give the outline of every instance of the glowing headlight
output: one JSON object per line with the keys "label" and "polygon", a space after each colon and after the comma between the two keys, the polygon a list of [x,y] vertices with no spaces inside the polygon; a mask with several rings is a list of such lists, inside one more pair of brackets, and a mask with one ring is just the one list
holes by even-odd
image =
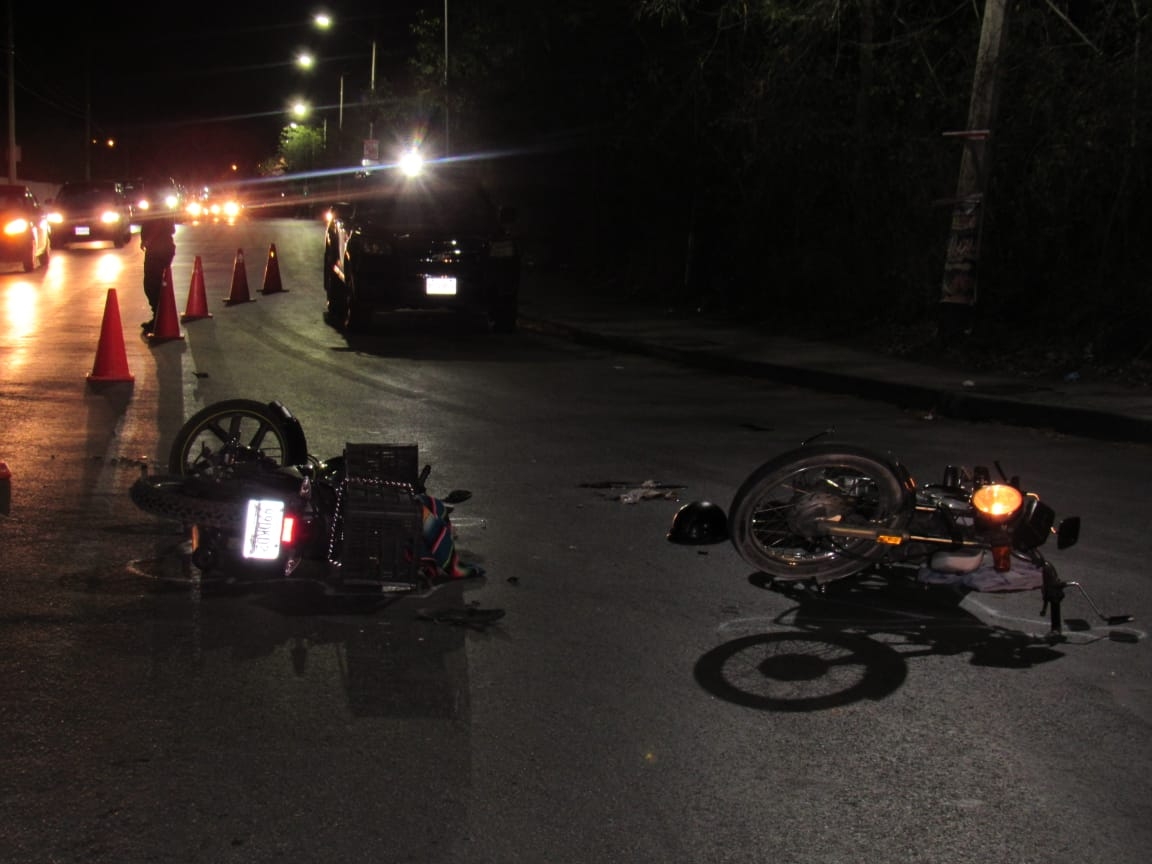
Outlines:
{"label": "glowing headlight", "polygon": [[121,221],[121,214],[116,211],[104,211],[100,217],[100,221],[105,224],[114,224]]}
{"label": "glowing headlight", "polygon": [[398,165],[406,177],[415,177],[422,173],[423,167],[423,158],[416,150],[410,149],[401,154]]}
{"label": "glowing headlight", "polygon": [[981,516],[988,521],[997,524],[1009,521],[1021,508],[1023,501],[1023,494],[1015,487],[1003,484],[989,484],[980,487],[974,492],[971,499],[973,505]]}
{"label": "glowing headlight", "polygon": [[5,235],[18,235],[26,233],[29,230],[30,224],[25,218],[17,218],[5,224],[3,230]]}

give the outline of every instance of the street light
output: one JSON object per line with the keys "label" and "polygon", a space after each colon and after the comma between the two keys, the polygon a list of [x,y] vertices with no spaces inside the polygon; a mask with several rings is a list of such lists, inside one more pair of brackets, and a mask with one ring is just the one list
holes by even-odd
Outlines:
{"label": "street light", "polygon": [[[376,86],[377,52],[377,42],[373,38],[371,45],[369,91],[373,99],[375,98]],[[339,80],[338,124],[338,134],[342,136],[345,98],[345,74],[341,73]],[[328,13],[322,12],[314,15],[312,20],[315,27],[320,30],[327,31],[331,29],[334,23],[332,18]],[[302,55],[297,59],[298,65],[305,69],[310,69],[314,64],[314,59],[309,55]],[[368,131],[368,139],[374,139],[374,123],[369,120]]]}

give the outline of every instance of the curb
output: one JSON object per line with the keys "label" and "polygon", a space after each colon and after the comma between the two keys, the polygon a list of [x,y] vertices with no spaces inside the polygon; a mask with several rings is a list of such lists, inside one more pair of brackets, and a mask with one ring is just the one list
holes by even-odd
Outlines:
{"label": "curb", "polygon": [[713,349],[681,349],[644,341],[642,337],[602,333],[584,326],[521,315],[518,326],[545,335],[560,336],[577,343],[659,358],[720,374],[762,377],[805,388],[854,396],[874,401],[886,402],[900,407],[928,411],[954,419],[975,422],[995,422],[1105,441],[1152,444],[1152,421],[1108,411],[1042,404],[947,389],[934,388],[775,363],[725,354]]}

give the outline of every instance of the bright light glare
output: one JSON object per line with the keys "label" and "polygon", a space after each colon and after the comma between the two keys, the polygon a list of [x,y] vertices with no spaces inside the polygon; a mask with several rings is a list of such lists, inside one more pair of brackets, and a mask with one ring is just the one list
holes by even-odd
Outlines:
{"label": "bright light glare", "polygon": [[1023,502],[1023,497],[1020,491],[1014,487],[1003,484],[989,484],[978,488],[972,495],[972,505],[983,514],[989,517],[1000,519],[1011,516],[1018,511]]}
{"label": "bright light glare", "polygon": [[124,260],[120,255],[111,253],[106,253],[97,260],[96,271],[97,280],[103,284],[116,282],[119,278],[125,268]]}
{"label": "bright light glare", "polygon": [[401,156],[399,162],[399,166],[404,174],[409,177],[415,177],[422,173],[423,167],[423,157],[415,150],[407,150]]}
{"label": "bright light glare", "polygon": [[33,285],[27,282],[19,281],[8,285],[5,294],[5,310],[7,329],[5,336],[6,340],[12,343],[32,333],[35,328],[37,320],[37,293]]}
{"label": "bright light glare", "polygon": [[4,225],[3,230],[4,234],[9,235],[21,235],[25,233],[29,230],[30,225],[28,221],[22,218],[17,218]]}

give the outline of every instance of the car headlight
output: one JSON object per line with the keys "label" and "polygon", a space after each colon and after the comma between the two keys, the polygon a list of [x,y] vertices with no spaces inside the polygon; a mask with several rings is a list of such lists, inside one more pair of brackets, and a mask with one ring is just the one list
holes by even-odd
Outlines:
{"label": "car headlight", "polygon": [[121,221],[121,214],[116,211],[104,211],[100,217],[100,221],[105,224],[115,224]]}
{"label": "car headlight", "polygon": [[30,223],[25,218],[18,218],[10,221],[5,224],[3,229],[4,235],[15,236],[27,233],[30,227]]}
{"label": "car headlight", "polygon": [[59,224],[63,222],[63,217],[61,213],[57,212],[51,212],[47,214],[47,221],[51,224]]}

